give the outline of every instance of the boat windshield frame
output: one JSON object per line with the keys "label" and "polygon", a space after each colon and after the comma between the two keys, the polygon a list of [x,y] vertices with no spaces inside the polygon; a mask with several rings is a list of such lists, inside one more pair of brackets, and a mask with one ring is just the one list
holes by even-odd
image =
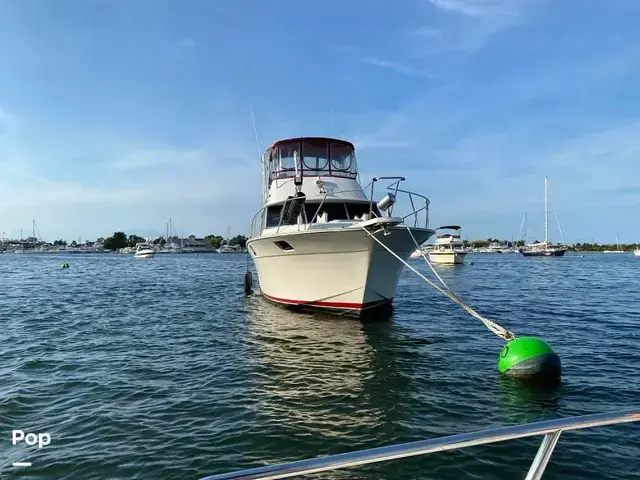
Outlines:
{"label": "boat windshield frame", "polygon": [[277,141],[265,151],[263,158],[267,168],[267,184],[270,185],[273,180],[288,180],[294,178],[298,169],[303,177],[333,177],[357,180],[358,172],[354,145],[348,141],[325,137],[299,137]]}
{"label": "boat windshield frame", "polygon": [[[441,226],[435,229],[437,239],[444,238],[461,239],[462,235],[462,227],[458,225],[444,225],[446,226]],[[458,233],[446,232],[448,233],[437,233],[444,230],[454,231]]]}

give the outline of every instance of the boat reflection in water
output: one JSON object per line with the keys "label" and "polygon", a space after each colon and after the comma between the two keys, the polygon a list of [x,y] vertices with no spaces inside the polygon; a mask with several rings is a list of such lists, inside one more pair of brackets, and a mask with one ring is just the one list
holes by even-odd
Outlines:
{"label": "boat reflection in water", "polygon": [[[319,312],[311,314],[314,318],[279,307],[258,296],[249,297],[246,305],[248,320],[245,342],[251,351],[247,357],[252,386],[252,402],[265,436],[273,439],[268,445],[260,444],[260,452],[250,452],[256,463],[285,461],[345,451],[349,449],[386,444],[402,439],[407,440],[412,433],[411,423],[417,419],[415,396],[420,394],[420,382],[415,381],[414,368],[415,353],[403,338],[403,328],[388,321],[364,324],[347,317],[342,318]],[[331,478],[359,478],[360,473],[353,470],[333,473]]]}

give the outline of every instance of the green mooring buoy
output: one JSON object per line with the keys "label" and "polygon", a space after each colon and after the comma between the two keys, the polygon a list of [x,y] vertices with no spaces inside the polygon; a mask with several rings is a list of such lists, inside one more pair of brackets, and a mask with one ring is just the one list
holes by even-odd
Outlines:
{"label": "green mooring buoy", "polygon": [[62,263],[61,268],[65,269],[69,268],[69,264],[65,262],[66,263]]}
{"label": "green mooring buoy", "polygon": [[549,344],[539,338],[531,337],[520,337],[511,341],[504,346],[499,356],[498,367],[500,373],[513,377],[558,380],[561,375],[561,364],[559,356],[555,353]]}

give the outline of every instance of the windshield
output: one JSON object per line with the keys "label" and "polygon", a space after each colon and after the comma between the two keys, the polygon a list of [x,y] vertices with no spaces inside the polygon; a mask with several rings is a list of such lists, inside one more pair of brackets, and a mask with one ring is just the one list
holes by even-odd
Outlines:
{"label": "windshield", "polygon": [[302,176],[335,176],[353,178],[357,175],[357,171],[354,150],[348,143],[321,138],[304,138],[280,142],[273,148],[270,158],[269,182],[274,178],[292,178],[295,174],[296,158],[298,158],[298,164],[302,171]]}
{"label": "windshield", "polygon": [[304,142],[303,143],[303,161],[305,170],[311,170],[317,172],[328,170],[329,154],[328,143],[323,141],[313,140],[309,140]]}

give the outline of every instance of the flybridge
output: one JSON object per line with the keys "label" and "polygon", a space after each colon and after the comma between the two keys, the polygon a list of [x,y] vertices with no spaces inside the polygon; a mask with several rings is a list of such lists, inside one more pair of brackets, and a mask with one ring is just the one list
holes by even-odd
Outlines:
{"label": "flybridge", "polygon": [[352,179],[357,179],[357,169],[354,145],[347,141],[323,137],[300,137],[277,141],[271,147],[267,148],[263,156],[263,162],[267,176],[267,187],[274,180],[295,178],[296,174],[300,177],[313,177],[324,176]]}

